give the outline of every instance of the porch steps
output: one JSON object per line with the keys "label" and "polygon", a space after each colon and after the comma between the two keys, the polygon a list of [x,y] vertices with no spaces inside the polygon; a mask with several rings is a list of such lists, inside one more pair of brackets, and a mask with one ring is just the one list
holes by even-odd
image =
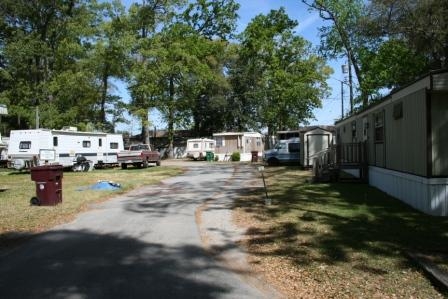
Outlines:
{"label": "porch steps", "polygon": [[[368,178],[367,156],[366,151],[367,148],[365,143],[350,143],[346,144],[339,144],[316,154],[313,161],[313,166],[314,182],[328,182],[333,181],[354,183],[355,182],[367,182]],[[343,170],[358,170],[359,177],[351,175]]]}

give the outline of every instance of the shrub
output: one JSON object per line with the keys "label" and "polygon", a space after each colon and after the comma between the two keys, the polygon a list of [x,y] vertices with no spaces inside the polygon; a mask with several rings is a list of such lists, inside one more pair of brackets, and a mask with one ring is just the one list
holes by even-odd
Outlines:
{"label": "shrub", "polygon": [[240,161],[240,153],[238,152],[233,152],[231,156],[231,161]]}

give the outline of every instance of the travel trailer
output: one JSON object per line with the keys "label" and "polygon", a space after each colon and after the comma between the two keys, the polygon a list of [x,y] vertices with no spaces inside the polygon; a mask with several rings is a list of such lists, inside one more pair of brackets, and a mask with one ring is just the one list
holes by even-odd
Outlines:
{"label": "travel trailer", "polygon": [[186,149],[187,158],[190,158],[196,160],[201,159],[205,159],[206,157],[206,152],[214,152],[215,150],[215,140],[211,139],[203,138],[198,138],[196,139],[191,139],[187,140],[187,151]]}
{"label": "travel trailer", "polygon": [[66,168],[71,167],[76,171],[86,171],[93,168],[93,166],[98,167],[117,164],[117,153],[124,149],[123,144],[123,139],[121,134],[113,134],[98,132],[81,132],[73,127],[66,127],[61,130],[40,129],[20,130],[11,130],[10,135],[8,154],[9,166],[18,170],[27,168],[34,166],[48,164],[60,164]]}

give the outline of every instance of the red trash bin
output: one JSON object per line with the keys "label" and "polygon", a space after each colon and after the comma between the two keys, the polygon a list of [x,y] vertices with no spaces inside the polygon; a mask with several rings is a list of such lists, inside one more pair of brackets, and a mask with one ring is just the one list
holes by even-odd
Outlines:
{"label": "red trash bin", "polygon": [[258,151],[251,151],[251,162],[258,162]]}
{"label": "red trash bin", "polygon": [[35,181],[36,187],[36,197],[32,197],[30,203],[33,205],[56,205],[62,202],[62,185],[63,169],[62,165],[45,165],[41,166],[33,167],[30,169],[31,173],[31,179]]}

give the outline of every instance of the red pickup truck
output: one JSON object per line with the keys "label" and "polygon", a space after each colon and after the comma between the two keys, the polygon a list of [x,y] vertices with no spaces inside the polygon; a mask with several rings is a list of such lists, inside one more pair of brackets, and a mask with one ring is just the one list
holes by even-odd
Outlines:
{"label": "red pickup truck", "polygon": [[148,144],[137,144],[135,145],[131,145],[128,150],[120,151],[117,155],[117,161],[121,166],[122,169],[126,169],[129,164],[131,164],[136,167],[145,168],[150,164],[154,164],[160,167],[161,163],[161,159],[159,151],[152,151]]}

